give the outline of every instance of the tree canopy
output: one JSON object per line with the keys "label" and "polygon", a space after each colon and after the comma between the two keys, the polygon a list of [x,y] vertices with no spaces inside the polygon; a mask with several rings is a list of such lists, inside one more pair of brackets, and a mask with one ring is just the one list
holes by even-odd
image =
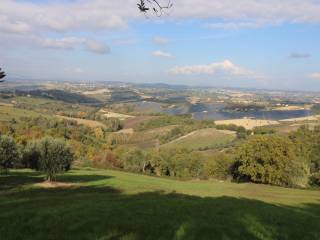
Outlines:
{"label": "tree canopy", "polygon": [[250,139],[239,148],[237,152],[235,167],[235,175],[237,175],[238,179],[243,179],[258,183],[269,184],[284,186],[305,186],[307,183],[307,170],[305,162],[296,155],[295,146],[288,138],[279,136],[258,136]]}

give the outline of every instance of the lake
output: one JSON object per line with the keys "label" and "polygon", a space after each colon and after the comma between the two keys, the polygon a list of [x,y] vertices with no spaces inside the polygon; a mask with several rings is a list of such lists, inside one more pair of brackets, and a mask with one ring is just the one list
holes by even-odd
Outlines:
{"label": "lake", "polygon": [[281,120],[285,119],[306,117],[314,114],[311,110],[292,110],[286,111],[272,110],[256,110],[244,112],[234,111],[226,111],[222,110],[228,105],[222,103],[206,104],[201,103],[197,104],[184,104],[169,108],[165,108],[163,104],[152,102],[144,101],[142,102],[135,103],[135,107],[137,111],[146,112],[159,112],[166,113],[172,115],[192,114],[194,119],[201,120],[223,120],[247,118],[252,118],[270,120]]}
{"label": "lake", "polygon": [[280,111],[275,110],[273,111],[259,111],[237,112],[225,112],[221,111],[207,112],[208,113],[203,112],[199,112],[193,113],[193,118],[199,120],[220,120],[239,119],[247,117],[247,118],[251,118],[267,120],[280,120],[294,118],[306,117],[312,115],[312,111],[308,110],[300,110]]}

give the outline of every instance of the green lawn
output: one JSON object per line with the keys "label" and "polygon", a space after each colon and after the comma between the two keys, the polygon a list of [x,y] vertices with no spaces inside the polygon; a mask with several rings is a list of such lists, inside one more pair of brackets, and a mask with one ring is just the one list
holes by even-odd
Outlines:
{"label": "green lawn", "polygon": [[0,239],[42,239],[97,239],[101,240],[110,239],[197,239],[242,239],[246,240],[257,239],[299,239],[320,239],[320,190],[303,190],[248,184],[237,184],[214,181],[179,181],[138,175],[113,171],[89,170],[76,170],[58,178],[60,182],[72,183],[76,185],[66,188],[44,189],[33,185],[42,181],[42,176],[37,173],[29,171],[16,171],[7,176],[0,177]]}

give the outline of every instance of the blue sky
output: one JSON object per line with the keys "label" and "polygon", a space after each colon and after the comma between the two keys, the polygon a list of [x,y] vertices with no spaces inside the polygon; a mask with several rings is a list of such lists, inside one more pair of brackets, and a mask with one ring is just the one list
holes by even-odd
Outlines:
{"label": "blue sky", "polygon": [[[196,1],[186,0],[172,0],[174,6],[171,11],[160,18],[149,15],[148,18],[138,12],[136,6],[137,0],[110,1],[104,0],[43,1],[39,0],[27,1],[2,0],[0,7],[0,66],[6,70],[9,76],[26,79],[96,81],[157,82],[179,84],[265,88],[320,91],[320,0],[282,0],[281,2],[273,0],[200,0]],[[162,0],[163,5],[168,0]]]}

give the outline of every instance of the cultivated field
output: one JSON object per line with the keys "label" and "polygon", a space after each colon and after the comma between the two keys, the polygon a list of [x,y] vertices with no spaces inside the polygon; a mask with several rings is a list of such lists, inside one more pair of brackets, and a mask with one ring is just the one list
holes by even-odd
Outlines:
{"label": "cultivated field", "polygon": [[251,130],[256,127],[259,127],[271,125],[276,125],[280,123],[278,121],[268,120],[252,119],[248,118],[244,118],[242,119],[223,120],[216,121],[214,122],[218,125],[229,125],[233,124],[239,126],[241,126],[247,129]]}
{"label": "cultivated field", "polygon": [[139,126],[140,124],[151,120],[157,118],[156,116],[139,116],[132,118],[128,118],[124,121],[123,126],[125,129],[130,128],[128,129],[132,128],[135,128]]}
{"label": "cultivated field", "polygon": [[294,122],[309,121],[320,121],[320,115],[313,115],[311,116],[298,118],[294,118],[281,120],[279,121],[283,122]]}
{"label": "cultivated field", "polygon": [[102,128],[106,126],[102,123],[97,121],[91,120],[82,119],[78,118],[67,117],[58,115],[55,116],[58,117],[58,118],[72,121],[76,121],[79,125],[83,125],[91,128],[103,127]]}
{"label": "cultivated field", "polygon": [[195,131],[184,136],[171,142],[164,145],[162,146],[164,147],[177,148],[186,148],[194,150],[202,149],[207,148],[212,148],[222,146],[227,144],[231,142],[235,139],[236,135],[235,132],[212,129],[208,128],[209,129],[203,129]]}
{"label": "cultivated field", "polygon": [[104,114],[103,113],[104,117],[109,118],[118,118],[120,120],[125,120],[129,118],[134,118],[134,116],[124,114],[112,112],[105,110],[101,110],[102,114],[103,112]]}
{"label": "cultivated field", "polygon": [[267,240],[271,239],[310,240],[318,240],[320,236],[320,192],[315,190],[301,190],[250,184],[238,184],[214,181],[178,181],[113,171],[93,170],[87,170],[73,171],[63,176],[57,177],[59,182],[56,186],[41,184],[43,177],[37,173],[29,171],[16,171],[7,176],[0,176],[0,237],[7,240],[16,239],[33,240],[54,239],[125,239],[130,240],[151,239],[212,239]]}

